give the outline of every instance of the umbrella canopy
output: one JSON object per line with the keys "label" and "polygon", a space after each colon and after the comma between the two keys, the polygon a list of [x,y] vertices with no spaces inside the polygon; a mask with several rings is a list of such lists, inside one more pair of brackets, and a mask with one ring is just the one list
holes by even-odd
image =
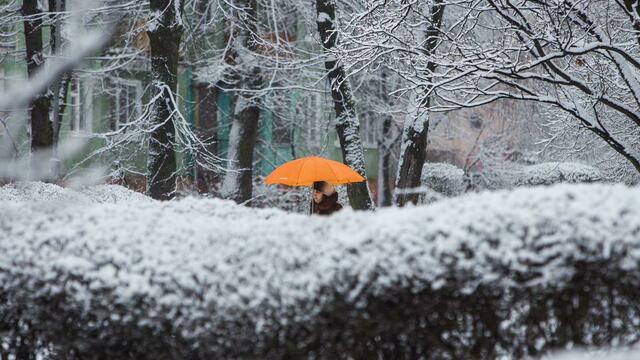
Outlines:
{"label": "umbrella canopy", "polygon": [[311,156],[290,161],[280,166],[271,172],[265,179],[265,184],[281,184],[291,186],[309,186],[318,181],[324,181],[334,185],[344,184],[365,181],[365,179],[355,171],[342,163],[320,157]]}

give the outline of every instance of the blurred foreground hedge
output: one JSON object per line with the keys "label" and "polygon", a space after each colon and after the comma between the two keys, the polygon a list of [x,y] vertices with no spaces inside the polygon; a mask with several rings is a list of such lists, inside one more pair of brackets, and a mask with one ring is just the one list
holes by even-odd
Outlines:
{"label": "blurred foreground hedge", "polygon": [[637,343],[640,333],[640,190],[610,185],[563,185],[546,188],[468,195],[424,207],[379,210],[375,213],[354,213],[348,210],[329,218],[292,215],[279,211],[242,208],[224,201],[188,199],[172,202],[138,201],[92,204],[70,201],[22,201],[16,199],[0,202],[0,350],[2,358],[101,359],[211,359],[234,358],[286,359],[318,358],[327,359],[482,359],[537,356],[551,350],[582,346],[619,346]]}

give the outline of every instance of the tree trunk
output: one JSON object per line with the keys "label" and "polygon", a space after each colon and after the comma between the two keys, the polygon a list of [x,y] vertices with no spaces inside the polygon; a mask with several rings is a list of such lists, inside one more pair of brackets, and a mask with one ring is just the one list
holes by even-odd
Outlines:
{"label": "tree trunk", "polygon": [[[398,172],[396,180],[396,205],[403,206],[408,203],[416,204],[420,194],[412,189],[418,188],[421,184],[422,171],[426,158],[427,139],[429,127],[429,115],[428,110],[420,111],[423,109],[428,109],[430,103],[430,99],[428,94],[431,89],[429,84],[423,90],[425,95],[422,99],[418,101],[418,107],[415,117],[407,121],[404,127],[402,141],[400,158],[398,166]],[[439,28],[442,21],[444,10],[443,0],[436,0],[431,9],[431,24],[426,32],[425,52],[428,56],[435,51],[439,38]],[[436,66],[432,61],[427,64],[427,81],[429,81]]]}
{"label": "tree trunk", "polygon": [[[58,159],[57,150],[59,139],[60,129],[62,122],[66,105],[66,98],[71,75],[68,71],[61,78],[57,78],[53,84],[52,89],[51,119],[53,131],[52,150],[54,161],[53,168],[54,176],[58,176],[60,169],[60,159]],[[49,0],[49,12],[55,14],[55,19],[52,23],[50,30],[50,53],[54,56],[59,53],[62,45],[60,13],[66,10],[66,0]]]}
{"label": "tree trunk", "polygon": [[390,138],[391,134],[392,117],[387,115],[383,121],[380,134],[381,136],[378,143],[379,160],[378,167],[378,206],[382,207],[391,206],[392,204],[392,199],[390,177],[390,160],[391,154],[390,150],[391,144]]}
{"label": "tree trunk", "polygon": [[[336,117],[335,125],[342,152],[344,163],[352,168],[366,179],[366,175],[363,148],[360,135],[360,127],[355,108],[355,102],[350,85],[345,74],[344,67],[330,54],[337,42],[337,35],[335,27],[336,11],[334,0],[316,0],[317,20],[318,31],[326,52],[331,56],[325,62],[325,67],[328,73],[328,80],[331,85],[331,91]],[[358,210],[367,209],[373,209],[373,205],[366,181],[358,183],[347,185],[347,190],[351,207]]]}
{"label": "tree trunk", "polygon": [[[403,206],[409,203],[416,204],[419,198],[420,193],[416,190],[421,184],[422,169],[424,165],[426,158],[427,139],[429,126],[429,114],[426,112],[421,114],[417,114],[411,119],[407,119],[404,128],[402,137],[401,150],[395,189],[395,202],[397,206]],[[429,98],[424,101],[420,102],[419,108],[429,106]]]}
{"label": "tree trunk", "polygon": [[[38,6],[38,0],[23,0],[22,10],[25,38],[27,70],[29,78],[32,78],[44,63],[43,50],[41,10]],[[30,106],[31,140],[31,151],[43,154],[40,158],[49,160],[50,156],[45,154],[51,150],[53,142],[53,130],[49,115],[51,104],[51,100],[49,95],[45,93],[35,95],[32,100]],[[50,166],[46,162],[42,164],[33,164],[37,166]]]}
{"label": "tree trunk", "polygon": [[[54,122],[54,136],[53,143],[55,148],[59,142],[60,130],[63,120],[67,102],[66,101],[71,80],[71,72],[66,72],[60,80],[60,85],[58,91],[59,96],[54,102],[52,112],[52,118]],[[55,110],[57,104],[57,113]],[[54,89],[55,92],[55,86]]]}
{"label": "tree trunk", "polygon": [[[227,156],[229,160],[228,171],[224,179],[221,191],[223,197],[233,200],[238,203],[244,203],[252,198],[253,156],[259,126],[261,100],[260,95],[255,93],[262,87],[262,79],[259,67],[251,64],[246,70],[239,73],[239,87],[248,91],[240,91],[237,96],[232,124],[229,139],[229,151]],[[258,49],[257,34],[257,0],[242,0],[237,3],[238,9],[244,9],[242,15],[235,20],[245,22],[239,31],[238,47],[234,53],[236,66],[242,69],[246,66],[242,63],[258,64],[258,60],[254,55]]]}
{"label": "tree trunk", "polygon": [[164,95],[153,104],[152,119],[153,129],[149,141],[148,169],[147,178],[147,194],[155,199],[166,200],[173,198],[176,190],[176,177],[175,126],[173,121],[177,108],[177,104],[171,101],[170,93],[174,94],[173,98],[176,99],[178,62],[182,28],[181,15],[183,2],[179,0],[150,0],[150,10],[163,13],[155,27],[148,32],[151,50],[151,56],[152,78],[157,91]]}
{"label": "tree trunk", "polygon": [[[378,139],[378,206],[381,207],[392,206],[391,180],[390,176],[391,156],[391,148],[394,141],[391,137],[392,135],[392,127],[393,119],[391,115],[387,115],[382,121]],[[390,106],[394,105],[388,95],[387,84],[387,72],[383,70],[381,75],[382,76],[380,97],[388,97],[388,105]]]}

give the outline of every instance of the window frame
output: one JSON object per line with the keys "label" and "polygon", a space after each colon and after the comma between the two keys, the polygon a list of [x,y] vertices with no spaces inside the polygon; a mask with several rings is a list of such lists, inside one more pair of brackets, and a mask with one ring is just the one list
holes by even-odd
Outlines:
{"label": "window frame", "polygon": [[[114,109],[110,109],[110,115],[115,116],[115,120],[109,124],[113,124],[112,131],[117,131],[122,129],[127,122],[131,121],[128,119],[122,119],[122,113],[120,109],[120,98],[123,88],[135,88],[134,104],[128,103],[125,106],[133,106],[134,118],[130,120],[138,119],[142,113],[142,97],[143,93],[142,88],[142,81],[137,79],[115,78],[111,80],[114,90],[114,94],[109,94],[113,103],[108,104],[115,107]],[[127,102],[129,98],[127,97]]]}
{"label": "window frame", "polygon": [[71,91],[69,92],[70,102],[67,104],[71,109],[70,123],[71,133],[76,136],[87,135],[91,135],[93,132],[93,87],[91,81],[75,75],[71,79],[69,86],[71,86]]}

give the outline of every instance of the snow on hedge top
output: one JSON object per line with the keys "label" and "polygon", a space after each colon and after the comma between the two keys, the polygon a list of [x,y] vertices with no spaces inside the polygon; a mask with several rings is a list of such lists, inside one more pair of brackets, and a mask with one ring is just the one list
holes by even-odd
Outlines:
{"label": "snow on hedge top", "polygon": [[113,185],[98,185],[86,187],[76,191],[51,184],[39,182],[16,182],[0,187],[0,201],[63,201],[89,203],[114,203],[124,201],[136,201],[141,202],[148,201],[152,201],[149,197],[121,186]]}
{"label": "snow on hedge top", "polygon": [[[515,284],[514,273],[533,274],[522,286],[561,284],[572,276],[572,261],[607,259],[608,265],[637,270],[640,257],[640,190],[619,185],[562,185],[546,188],[524,188],[509,192],[470,194],[430,206],[401,209],[381,209],[374,213],[344,210],[330,217],[290,214],[277,210],[249,209],[223,200],[190,198],[168,202],[145,201],[89,204],[82,202],[69,203],[62,207],[57,202],[19,201],[0,202],[0,285],[6,291],[11,289],[12,280],[26,277],[30,283],[45,283],[41,291],[56,292],[67,291],[81,303],[115,301],[125,305],[134,297],[152,300],[155,313],[188,326],[195,334],[214,322],[232,318],[240,312],[259,318],[265,313],[276,317],[295,307],[300,317],[311,316],[328,297],[323,289],[332,289],[357,302],[363,292],[376,294],[390,286],[402,285],[419,290],[426,286],[438,288],[447,284],[452,275],[464,273],[463,291],[472,291],[479,283]],[[113,291],[115,300],[101,295],[105,289]],[[299,304],[306,301],[309,308],[300,308]]]}
{"label": "snow on hedge top", "polygon": [[525,167],[516,180],[516,185],[548,185],[562,182],[575,183],[596,182],[602,180],[603,177],[599,169],[584,164],[568,162],[549,162]]}
{"label": "snow on hedge top", "polygon": [[566,353],[550,355],[542,358],[545,360],[591,360],[589,359],[597,360],[635,360],[640,359],[640,349],[630,350],[613,350],[605,349],[603,350],[579,351],[566,352]]}

